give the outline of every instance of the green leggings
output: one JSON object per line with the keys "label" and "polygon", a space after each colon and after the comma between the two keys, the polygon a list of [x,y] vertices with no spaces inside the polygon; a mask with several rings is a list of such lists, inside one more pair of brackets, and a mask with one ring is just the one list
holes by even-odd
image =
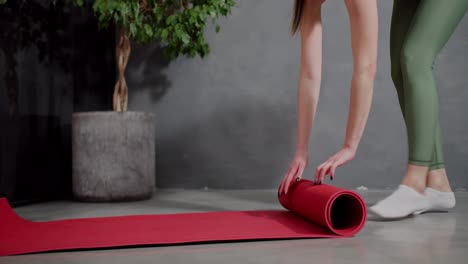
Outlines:
{"label": "green leggings", "polygon": [[394,0],[391,27],[390,45],[391,71],[392,78],[397,91],[400,105],[407,129],[409,156],[408,154],[409,164],[423,166],[428,166],[430,170],[445,168],[443,154],[441,132],[439,121],[438,99],[437,90],[432,71],[434,62],[437,55],[446,43],[463,17],[468,8],[468,0]]}

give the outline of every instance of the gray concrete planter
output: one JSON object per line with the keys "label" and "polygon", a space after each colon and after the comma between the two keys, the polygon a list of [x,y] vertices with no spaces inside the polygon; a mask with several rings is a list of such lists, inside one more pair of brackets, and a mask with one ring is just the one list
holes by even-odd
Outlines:
{"label": "gray concrete planter", "polygon": [[83,201],[124,201],[148,199],[152,196],[155,188],[155,141],[154,116],[148,113],[136,112],[85,112],[81,113],[74,113],[72,119],[73,192],[76,199]]}

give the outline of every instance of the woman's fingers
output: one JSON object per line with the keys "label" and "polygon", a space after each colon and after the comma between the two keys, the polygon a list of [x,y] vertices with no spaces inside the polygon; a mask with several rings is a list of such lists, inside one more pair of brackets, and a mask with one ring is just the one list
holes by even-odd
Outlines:
{"label": "woman's fingers", "polygon": [[286,194],[288,193],[290,188],[297,178],[301,179],[303,175],[306,165],[305,163],[296,163],[292,168],[284,179],[280,188],[280,194]]}
{"label": "woman's fingers", "polygon": [[335,173],[336,169],[338,166],[337,164],[333,164],[330,168],[330,176],[332,181],[335,176]]}
{"label": "woman's fingers", "polygon": [[327,160],[327,161],[323,163],[319,166],[317,167],[314,177],[314,184],[319,184],[320,182],[321,176],[323,172],[324,169],[328,166],[329,162],[329,160]]}
{"label": "woman's fingers", "polygon": [[297,173],[299,168],[298,163],[297,165],[296,163],[294,168],[288,176],[286,180],[284,191],[284,192],[286,195],[288,191],[293,178]]}
{"label": "woman's fingers", "polygon": [[316,172],[314,178],[314,183],[316,184],[322,184],[326,176],[330,174],[333,168],[333,173],[337,166],[337,160],[336,155],[329,158],[326,162],[322,163],[318,168],[317,166]]}
{"label": "woman's fingers", "polygon": [[279,190],[279,193],[282,194],[284,190],[285,182],[292,169],[292,167],[291,165],[288,169],[288,170],[283,178],[283,180],[281,182]]}
{"label": "woman's fingers", "polygon": [[291,164],[289,168],[287,173],[285,175],[282,181],[280,188],[280,194],[284,194],[286,186],[286,183],[289,176],[292,172],[294,168],[294,164]]}
{"label": "woman's fingers", "polygon": [[291,177],[288,181],[288,185],[289,184],[285,191],[286,195],[288,193],[289,189],[293,183],[294,184],[297,180],[298,178],[301,179],[305,169],[305,164],[299,164],[298,169],[296,174]]}
{"label": "woman's fingers", "polygon": [[335,172],[337,168],[345,164],[354,158],[354,153],[356,152],[351,151],[348,149],[343,149],[331,157],[326,161],[319,166],[317,168],[314,177],[314,183],[317,184],[321,184],[324,180],[327,175],[331,175],[330,176],[332,180],[335,176]]}
{"label": "woman's fingers", "polygon": [[296,154],[291,164],[280,185],[279,190],[279,194],[287,194],[290,188],[296,181],[296,179],[301,179],[308,162],[308,158],[307,154],[302,154],[298,153],[300,154]]}
{"label": "woman's fingers", "polygon": [[321,168],[324,166],[321,166],[325,164],[324,163],[322,164],[318,167],[317,167],[313,178],[314,180],[314,184],[317,183],[319,176],[319,175],[321,172]]}
{"label": "woman's fingers", "polygon": [[333,165],[333,161],[329,161],[331,162],[327,162],[325,166],[321,169],[321,173],[319,175],[318,184],[320,184],[324,181],[325,177],[327,174],[329,170],[329,168]]}
{"label": "woman's fingers", "polygon": [[306,166],[305,164],[301,164],[299,167],[298,173],[297,173],[295,178],[293,179],[296,180],[296,178],[302,179],[304,171]]}

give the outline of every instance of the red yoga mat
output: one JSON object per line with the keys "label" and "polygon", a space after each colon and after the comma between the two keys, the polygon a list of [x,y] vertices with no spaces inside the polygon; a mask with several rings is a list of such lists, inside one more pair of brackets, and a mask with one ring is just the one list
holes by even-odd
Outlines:
{"label": "red yoga mat", "polygon": [[328,238],[355,235],[363,228],[367,214],[366,208],[362,198],[355,192],[328,185],[314,185],[311,181],[303,180],[294,185],[289,193],[278,197],[280,203],[288,210],[234,211],[156,215],[138,215],[61,220],[42,222],[32,222],[17,216],[4,197],[0,199],[0,256],[62,250],[91,249],[130,246],[182,244],[191,243],[281,239],[304,238]]}

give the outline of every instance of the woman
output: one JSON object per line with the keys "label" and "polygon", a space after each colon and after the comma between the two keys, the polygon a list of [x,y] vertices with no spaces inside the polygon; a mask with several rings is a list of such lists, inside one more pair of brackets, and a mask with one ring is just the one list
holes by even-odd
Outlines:
{"label": "woman", "polygon": [[[353,74],[351,84],[351,95],[345,141],[341,149],[317,168],[314,179],[317,184],[322,183],[327,175],[334,177],[336,168],[348,162],[354,158],[357,149],[367,121],[372,99],[377,57],[378,33],[378,20],[376,0],[345,0],[350,20],[351,34],[351,42],[353,58]],[[292,27],[293,34],[299,30],[301,37],[301,63],[298,87],[298,122],[296,152],[287,172],[281,184],[279,194],[287,193],[292,183],[301,179],[308,162],[308,152],[309,138],[315,116],[319,95],[321,79],[322,39],[321,8],[324,0],[296,0],[294,17]]]}
{"label": "woman", "polygon": [[390,40],[391,50],[392,78],[397,91],[401,108],[407,129],[409,155],[406,172],[398,189],[388,197],[369,209],[381,217],[390,218],[398,218],[431,210],[446,210],[455,207],[455,198],[450,186],[445,169],[442,146],[441,131],[438,116],[438,100],[437,91],[432,72],[432,66],[438,54],[450,37],[468,9],[468,0],[394,0]]}

